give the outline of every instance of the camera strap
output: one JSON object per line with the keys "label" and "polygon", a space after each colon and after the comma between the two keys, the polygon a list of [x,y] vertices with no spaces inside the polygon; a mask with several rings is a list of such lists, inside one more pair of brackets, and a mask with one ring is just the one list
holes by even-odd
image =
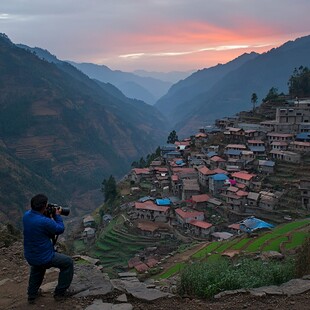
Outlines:
{"label": "camera strap", "polygon": [[52,237],[52,241],[54,247],[55,246],[57,242],[59,235],[55,235]]}

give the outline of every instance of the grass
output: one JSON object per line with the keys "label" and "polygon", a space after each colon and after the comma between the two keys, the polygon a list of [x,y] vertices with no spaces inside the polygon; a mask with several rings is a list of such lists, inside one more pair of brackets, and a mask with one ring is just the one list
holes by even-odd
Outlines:
{"label": "grass", "polygon": [[288,240],[288,238],[287,236],[283,236],[283,237],[276,238],[276,239],[269,242],[266,246],[261,249],[264,251],[276,251],[280,252],[280,244]]}
{"label": "grass", "polygon": [[302,245],[306,238],[309,234],[310,233],[302,232],[295,232],[292,236],[292,238],[290,242],[286,243],[285,248],[285,249],[289,250]]}
{"label": "grass", "polygon": [[220,242],[213,242],[204,248],[200,250],[194,254],[193,253],[192,258],[198,259],[203,258],[209,253],[210,253],[214,250],[219,246]]}
{"label": "grass", "polygon": [[180,262],[171,267],[165,272],[157,277],[157,278],[162,279],[166,279],[178,273],[184,269],[186,265],[186,263],[184,262]]}
{"label": "grass", "polygon": [[222,259],[213,262],[197,263],[187,266],[181,273],[181,282],[179,288],[179,292],[182,296],[185,294],[202,298],[209,298],[222,291],[227,290],[231,290],[243,288],[251,288],[270,285],[278,285],[294,277],[294,265],[292,260],[288,260],[280,262],[276,262],[272,261],[266,262],[242,258],[235,264],[226,259]]}

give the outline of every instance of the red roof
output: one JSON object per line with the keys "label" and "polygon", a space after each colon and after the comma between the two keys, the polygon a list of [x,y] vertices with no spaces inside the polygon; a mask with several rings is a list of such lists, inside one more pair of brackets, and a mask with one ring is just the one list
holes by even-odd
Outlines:
{"label": "red roof", "polygon": [[267,133],[267,136],[277,137],[281,137],[286,138],[294,137],[294,134],[277,133],[274,132],[271,132]]}
{"label": "red roof", "polygon": [[135,174],[139,175],[137,174],[149,174],[150,172],[149,168],[135,168],[133,169],[132,169],[135,173]]}
{"label": "red roof", "polygon": [[154,170],[158,172],[168,172],[168,168],[164,167],[155,167]]}
{"label": "red roof", "polygon": [[251,144],[264,144],[264,141],[260,140],[248,140],[248,143]]}
{"label": "red roof", "polygon": [[158,262],[159,261],[154,258],[148,258],[145,262],[147,266],[151,268],[155,266]]}
{"label": "red roof", "polygon": [[248,196],[248,192],[240,190],[235,194],[240,197]]}
{"label": "red roof", "polygon": [[178,181],[179,179],[180,178],[176,175],[172,175],[171,178],[172,181]]}
{"label": "red roof", "polygon": [[207,202],[210,198],[210,196],[206,194],[203,194],[199,195],[193,195],[192,197],[192,201],[197,203],[200,202]]}
{"label": "red roof", "polygon": [[227,227],[229,228],[237,230],[240,230],[240,224],[232,224]]}
{"label": "red roof", "polygon": [[218,168],[217,168],[212,171],[216,174],[226,174],[227,176],[228,172],[222,169]]}
{"label": "red roof", "polygon": [[232,177],[241,179],[249,181],[250,180],[254,177],[254,175],[247,173],[239,172],[235,172],[237,173],[233,173],[232,176]]}
{"label": "red roof", "polygon": [[159,225],[155,223],[151,222],[141,222],[139,223],[138,223],[137,227],[143,231],[147,231],[152,232],[156,231],[159,227]]}
{"label": "red roof", "polygon": [[193,221],[190,221],[190,224],[197,227],[205,229],[207,229],[213,226],[212,225],[212,224],[207,222],[195,220],[191,220]]}
{"label": "red roof", "polygon": [[204,166],[204,167],[199,168],[198,171],[203,174],[205,175],[208,174],[209,170],[210,172],[210,169]]}
{"label": "red roof", "polygon": [[139,264],[134,266],[134,268],[135,268],[137,272],[141,273],[147,271],[149,268],[147,265],[142,262]]}
{"label": "red roof", "polygon": [[179,208],[174,211],[182,218],[185,219],[193,218],[197,217],[205,215],[204,214],[204,212],[196,211],[183,211],[183,210]]}
{"label": "red roof", "polygon": [[218,156],[213,156],[210,160],[210,161],[219,162],[224,162],[227,161],[222,158]]}
{"label": "red roof", "polygon": [[135,207],[136,209],[149,210],[153,211],[166,212],[169,208],[170,207],[160,206],[156,205],[153,201],[148,201],[144,202],[135,202]]}
{"label": "red roof", "polygon": [[207,136],[207,134],[203,133],[199,133],[194,136],[197,138],[206,138]]}

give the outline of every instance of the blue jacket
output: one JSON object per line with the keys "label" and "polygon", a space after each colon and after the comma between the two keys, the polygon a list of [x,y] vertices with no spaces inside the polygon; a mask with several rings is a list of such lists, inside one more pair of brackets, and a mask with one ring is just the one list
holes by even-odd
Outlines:
{"label": "blue jacket", "polygon": [[24,247],[24,255],[28,263],[35,266],[42,265],[49,263],[53,258],[55,253],[51,238],[56,235],[62,234],[64,231],[64,226],[63,221],[60,215],[55,215],[54,220],[47,217],[39,212],[33,210],[29,210],[24,214],[23,221]]}

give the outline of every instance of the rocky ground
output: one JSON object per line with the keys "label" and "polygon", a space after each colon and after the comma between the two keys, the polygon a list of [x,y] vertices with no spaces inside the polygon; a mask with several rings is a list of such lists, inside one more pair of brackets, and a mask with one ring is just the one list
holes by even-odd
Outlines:
{"label": "rocky ground", "polygon": [[[189,297],[183,298],[172,296],[168,296],[153,300],[149,299],[133,297],[133,295],[140,297],[139,293],[135,294],[125,293],[118,289],[110,288],[110,281],[106,281],[103,286],[92,288],[85,290],[85,283],[90,280],[95,283],[98,273],[91,276],[81,273],[83,267],[77,266],[76,270],[80,277],[75,277],[73,285],[75,289],[84,290],[75,297],[71,297],[62,302],[55,302],[52,296],[51,287],[57,278],[57,272],[52,270],[46,274],[44,289],[45,293],[38,299],[34,305],[28,305],[27,300],[26,292],[28,277],[28,266],[24,259],[22,251],[22,244],[18,242],[8,248],[4,247],[0,248],[0,309],[39,309],[54,310],[59,309],[68,310],[79,309],[84,310],[125,309],[164,309],[194,310],[211,309],[271,309],[309,309],[310,299],[310,290],[301,294],[289,296],[285,295],[272,295],[258,294],[255,296],[243,293],[225,296],[220,298],[207,301],[194,299]],[[86,294],[86,292],[92,292],[92,294]]]}

